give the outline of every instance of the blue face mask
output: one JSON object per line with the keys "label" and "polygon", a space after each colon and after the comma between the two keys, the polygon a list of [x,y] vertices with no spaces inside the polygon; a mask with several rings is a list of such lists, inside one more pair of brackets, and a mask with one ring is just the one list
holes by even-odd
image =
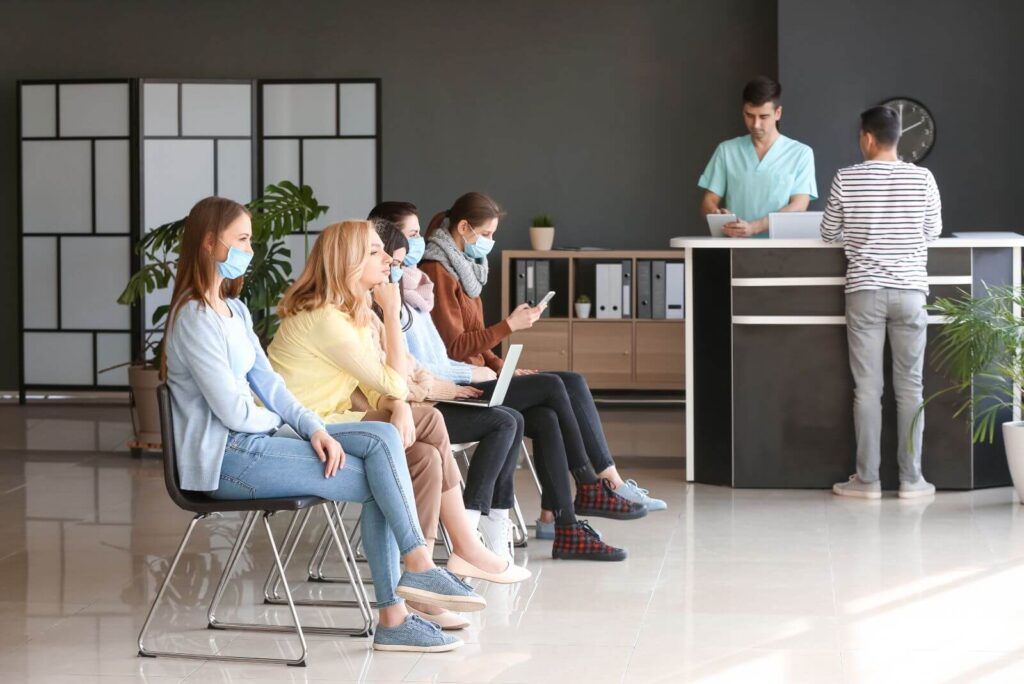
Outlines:
{"label": "blue face mask", "polygon": [[425,250],[425,239],[420,236],[408,237],[409,247],[408,252],[403,260],[403,264],[410,266],[415,266],[421,259]]}
{"label": "blue face mask", "polygon": [[399,266],[391,266],[390,273],[390,282],[395,283],[399,283],[403,276],[403,269]]}
{"label": "blue face mask", "polygon": [[226,279],[233,279],[244,275],[253,258],[253,254],[235,247],[227,245],[221,241],[228,249],[228,254],[226,260],[217,263],[219,273]]}
{"label": "blue face mask", "polygon": [[471,227],[473,231],[478,236],[476,243],[472,243],[465,242],[463,250],[466,255],[475,259],[483,259],[490,253],[495,243],[493,239],[477,234],[476,229]]}

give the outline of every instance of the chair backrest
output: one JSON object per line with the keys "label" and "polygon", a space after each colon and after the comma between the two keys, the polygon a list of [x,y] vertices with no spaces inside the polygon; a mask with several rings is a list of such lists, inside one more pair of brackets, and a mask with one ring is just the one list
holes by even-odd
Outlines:
{"label": "chair backrest", "polygon": [[176,451],[174,439],[173,420],[170,389],[166,383],[162,383],[157,389],[161,427],[162,449],[164,464],[164,478],[167,491],[173,501],[180,507],[186,510],[194,510],[192,504],[196,502],[196,497],[188,495],[181,490],[176,460]]}

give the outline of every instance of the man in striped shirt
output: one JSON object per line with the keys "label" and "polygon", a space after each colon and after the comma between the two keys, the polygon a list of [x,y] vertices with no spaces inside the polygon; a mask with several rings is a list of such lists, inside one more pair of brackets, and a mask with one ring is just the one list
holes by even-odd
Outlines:
{"label": "man in striped shirt", "polygon": [[857,447],[857,473],[832,488],[837,495],[876,499],[882,497],[879,478],[884,348],[887,330],[893,361],[893,384],[897,402],[898,454],[900,477],[899,497],[906,498],[934,495],[935,488],[921,474],[923,415],[915,422],[914,417],[923,400],[922,374],[927,334],[927,243],[939,237],[942,230],[940,196],[931,171],[899,160],[896,149],[901,132],[900,116],[893,109],[878,106],[861,114],[860,145],[865,162],[839,170],[834,178],[821,227],[822,238],[828,242],[843,242],[847,259],[846,314],[851,371],[855,382],[854,412]]}

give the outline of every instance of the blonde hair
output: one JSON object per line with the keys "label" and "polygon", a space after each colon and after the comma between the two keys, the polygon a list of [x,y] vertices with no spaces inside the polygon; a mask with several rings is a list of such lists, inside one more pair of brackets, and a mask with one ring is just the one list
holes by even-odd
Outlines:
{"label": "blonde hair", "polygon": [[359,283],[362,273],[362,266],[369,252],[374,227],[371,221],[351,220],[328,225],[317,239],[309,255],[304,269],[294,283],[287,289],[277,307],[277,314],[283,319],[305,311],[310,311],[327,306],[335,307],[351,316],[355,324],[361,327],[369,325],[372,319],[369,293],[361,291]]}

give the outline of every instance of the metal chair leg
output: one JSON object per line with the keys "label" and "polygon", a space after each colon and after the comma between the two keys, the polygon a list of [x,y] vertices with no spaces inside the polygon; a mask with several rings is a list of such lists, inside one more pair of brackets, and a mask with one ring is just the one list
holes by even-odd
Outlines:
{"label": "metal chair leg", "polygon": [[[138,639],[139,656],[160,657],[191,658],[209,660],[282,664],[296,666],[304,666],[308,649],[295,607],[290,601],[290,594],[285,583],[286,592],[295,626],[292,630],[297,633],[301,648],[300,656],[294,659],[247,656],[236,656],[216,654],[150,650],[145,645],[145,639],[157,609],[166,592],[182,554],[198,522],[209,515],[200,513],[192,519],[175,554],[140,632]],[[231,555],[236,557],[244,544],[242,537],[248,538],[254,523],[256,513],[252,512],[247,514],[232,549]],[[277,565],[280,566],[280,559],[277,553],[277,548],[267,518],[270,514],[264,511],[264,522]]]}
{"label": "metal chair leg", "polygon": [[527,524],[517,498],[513,497],[513,508],[511,512],[511,516],[513,523],[513,542],[515,546],[526,546],[528,539],[528,531]]}
{"label": "metal chair leg", "polygon": [[[312,509],[304,509],[294,514],[286,532],[281,548],[284,555],[284,568],[288,567],[308,522]],[[271,567],[264,585],[264,596],[278,595],[278,590],[282,577],[276,572],[276,567]]]}

